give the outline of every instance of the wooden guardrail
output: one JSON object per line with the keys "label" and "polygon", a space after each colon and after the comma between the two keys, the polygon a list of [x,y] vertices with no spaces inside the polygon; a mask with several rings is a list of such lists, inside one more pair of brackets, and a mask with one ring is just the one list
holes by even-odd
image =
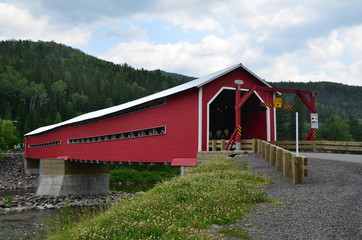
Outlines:
{"label": "wooden guardrail", "polygon": [[[245,139],[241,141],[241,148],[244,150],[249,150],[255,152],[268,161],[271,166],[275,166],[277,171],[282,171],[285,178],[293,178],[293,184],[302,184],[302,178],[308,176],[308,171],[307,167],[308,163],[308,159],[303,156],[298,156],[294,153],[274,144],[262,140],[254,139]],[[229,140],[210,140],[209,145],[209,151],[223,151],[228,141]]]}
{"label": "wooden guardrail", "polygon": [[[209,150],[212,151],[223,151],[225,148],[229,140],[222,139],[220,140],[210,140],[209,143]],[[255,151],[254,146],[255,148],[257,139],[243,139],[241,142],[241,149],[245,150],[254,151]],[[232,147],[235,147],[235,143],[234,146]]]}
{"label": "wooden guardrail", "polygon": [[11,155],[22,154],[25,152],[23,151],[0,151],[0,155]]}
{"label": "wooden guardrail", "polygon": [[308,170],[306,166],[308,165],[308,159],[302,156],[298,156],[294,153],[273,144],[262,140],[257,140],[256,153],[257,153],[264,158],[269,162],[271,166],[275,166],[277,171],[283,171],[283,176],[286,178],[293,178],[293,184],[302,184],[302,177],[308,177]]}
{"label": "wooden guardrail", "polygon": [[[362,152],[362,142],[337,141],[330,141],[322,140],[320,141],[299,141],[299,150],[304,151],[302,150],[306,151],[310,150],[324,152],[330,151],[331,152],[344,152],[348,153],[353,152]],[[295,150],[296,149],[296,145],[295,141],[274,141],[276,142],[271,142],[274,144],[285,149]]]}

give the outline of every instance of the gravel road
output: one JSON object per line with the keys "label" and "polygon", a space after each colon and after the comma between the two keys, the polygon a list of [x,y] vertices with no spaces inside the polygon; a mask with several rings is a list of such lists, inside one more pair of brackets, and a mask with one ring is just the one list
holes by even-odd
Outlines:
{"label": "gravel road", "polygon": [[292,184],[290,179],[283,178],[281,172],[277,172],[274,167],[269,166],[265,160],[256,154],[255,154],[234,157],[239,161],[244,162],[254,169],[255,173],[262,174],[273,180],[273,184],[263,187],[269,198],[274,200],[268,203],[264,203],[255,209],[251,211],[247,217],[227,227],[237,227],[245,229],[252,234],[253,239],[288,239],[328,240],[326,239],[362,240],[362,163],[356,163],[335,161],[316,159],[309,159],[309,176],[303,179],[303,184],[297,185]]}

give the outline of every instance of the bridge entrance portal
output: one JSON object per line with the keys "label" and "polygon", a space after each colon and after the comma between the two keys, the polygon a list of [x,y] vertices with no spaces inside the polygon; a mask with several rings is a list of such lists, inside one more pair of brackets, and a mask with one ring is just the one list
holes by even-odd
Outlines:
{"label": "bridge entrance portal", "polygon": [[[215,140],[223,139],[227,140],[231,138],[235,128],[235,90],[231,89],[223,89],[209,104],[209,140],[217,139]],[[254,92],[248,99],[242,107],[240,112],[241,118],[241,136],[243,139],[250,138],[265,138],[267,125],[266,118],[266,114],[267,108],[260,106],[261,100]],[[241,96],[247,93],[242,91]]]}

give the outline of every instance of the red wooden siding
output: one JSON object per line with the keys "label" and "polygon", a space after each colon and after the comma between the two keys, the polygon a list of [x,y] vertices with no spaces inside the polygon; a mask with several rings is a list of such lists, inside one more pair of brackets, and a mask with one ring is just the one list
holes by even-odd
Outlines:
{"label": "red wooden siding", "polygon": [[[184,88],[178,92],[172,92],[173,95],[166,95],[166,103],[159,106],[83,125],[69,127],[68,125],[62,126],[59,130],[40,135],[27,135],[26,140],[26,157],[35,159],[65,157],[72,159],[85,160],[136,162],[172,162],[172,159],[185,159],[196,158],[196,154],[199,149],[199,138],[201,142],[201,150],[206,152],[208,141],[208,105],[219,91],[224,88],[229,89],[235,89],[235,80],[240,79],[244,81],[241,89],[251,89],[254,85],[266,87],[263,82],[243,67],[239,66],[230,72],[224,74],[216,79],[209,78],[210,82],[192,82],[191,88]],[[256,111],[246,110],[242,111],[243,127],[243,133],[246,138],[258,138],[266,140],[275,140],[274,111],[271,107],[270,111],[260,110]],[[158,135],[107,141],[100,141],[84,143],[78,143],[79,139],[101,136],[154,128],[165,127],[166,133]],[[253,94],[254,101],[250,101],[249,107],[260,101],[272,103],[274,99],[273,92],[267,92],[259,90]],[[203,84],[200,90],[196,87]],[[200,116],[202,120],[199,127]],[[199,129],[202,135],[199,136]],[[71,143],[67,142],[72,139]]]}
{"label": "red wooden siding", "polygon": [[[85,125],[73,127],[64,126],[61,130],[38,136],[31,136],[27,137],[27,145],[40,144],[55,141],[61,141],[60,145],[37,148],[27,148],[26,158],[55,158],[61,156],[66,156],[72,159],[88,160],[111,161],[153,162],[171,162],[173,158],[195,158],[197,150],[198,108],[198,93],[197,89],[192,89],[181,93],[167,97],[166,104],[153,108]],[[145,129],[161,126],[166,126],[166,135],[151,136],[129,139],[99,142],[68,144],[68,139],[73,138],[80,138]]]}

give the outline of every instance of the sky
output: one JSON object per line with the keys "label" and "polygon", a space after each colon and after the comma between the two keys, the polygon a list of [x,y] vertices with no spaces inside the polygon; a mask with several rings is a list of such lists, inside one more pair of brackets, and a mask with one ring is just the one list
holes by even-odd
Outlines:
{"label": "sky", "polygon": [[143,68],[149,70],[158,69],[195,77],[200,77],[239,63],[243,64],[261,78],[271,82],[287,81],[306,82],[329,81],[362,86],[362,0],[307,0],[301,1],[283,0],[118,0],[89,1],[85,0],[0,0],[0,40],[16,39],[39,41],[52,41],[76,48],[90,55],[119,64],[126,63],[135,68]]}

